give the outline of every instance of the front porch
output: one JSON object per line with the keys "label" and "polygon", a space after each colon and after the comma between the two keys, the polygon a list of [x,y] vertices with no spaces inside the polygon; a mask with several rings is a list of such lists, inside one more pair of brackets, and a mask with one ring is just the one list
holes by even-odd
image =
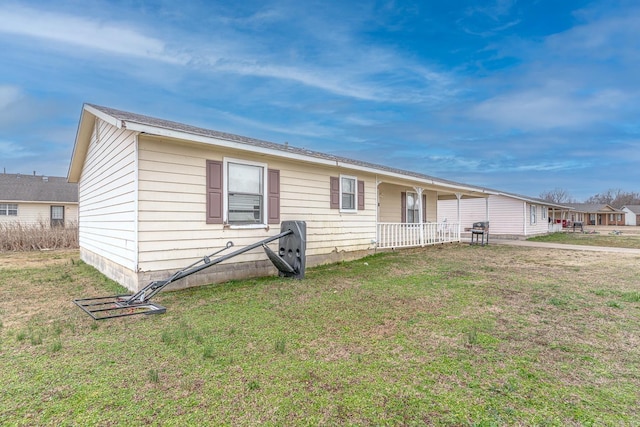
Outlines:
{"label": "front porch", "polygon": [[442,243],[460,242],[460,228],[458,223],[442,222],[432,222],[428,223],[377,223],[377,234],[376,247],[382,249],[388,249],[414,247],[420,247]]}

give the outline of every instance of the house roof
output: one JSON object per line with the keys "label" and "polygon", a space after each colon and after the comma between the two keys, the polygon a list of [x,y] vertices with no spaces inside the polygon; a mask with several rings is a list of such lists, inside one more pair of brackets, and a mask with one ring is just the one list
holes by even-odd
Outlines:
{"label": "house roof", "polygon": [[75,183],[69,183],[65,177],[51,177],[31,175],[13,174],[0,174],[0,201],[43,202],[78,203],[78,185]]}
{"label": "house roof", "polygon": [[636,214],[640,214],[640,205],[624,205],[622,209],[626,208],[630,210],[632,212]]}
{"label": "house roof", "polygon": [[68,175],[69,182],[78,182],[86,154],[96,118],[103,120],[119,128],[147,134],[192,141],[289,158],[305,161],[368,171],[373,173],[405,179],[409,178],[428,184],[483,197],[497,192],[482,187],[465,184],[414,172],[347,158],[297,147],[287,144],[281,144],[193,126],[168,120],[160,119],[92,104],[84,104],[82,112]]}
{"label": "house roof", "polygon": [[567,203],[567,207],[568,205],[577,211],[587,213],[621,213],[622,211],[613,207],[608,204],[598,204],[576,203]]}

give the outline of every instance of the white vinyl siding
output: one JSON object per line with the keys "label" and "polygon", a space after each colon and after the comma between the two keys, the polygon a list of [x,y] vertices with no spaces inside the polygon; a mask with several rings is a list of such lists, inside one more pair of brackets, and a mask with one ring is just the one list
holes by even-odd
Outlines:
{"label": "white vinyl siding", "polygon": [[81,248],[90,251],[134,272],[137,268],[136,261],[137,244],[136,237],[136,136],[133,132],[117,128],[100,120],[95,120],[100,129],[94,130],[90,143],[79,183],[79,240]]}
{"label": "white vinyl siding", "polygon": [[[543,234],[548,232],[548,221],[538,221],[531,225],[531,206],[535,206],[536,210],[549,208],[547,206],[537,205],[531,205],[519,199],[498,195],[490,195],[489,200],[489,211],[490,231],[491,235],[502,235],[515,236]],[[487,207],[485,198],[467,199],[462,198],[460,202],[461,220],[461,229],[470,228],[474,222],[486,220]],[[449,221],[457,221],[457,200],[438,200],[438,218],[440,222],[446,218]]]}

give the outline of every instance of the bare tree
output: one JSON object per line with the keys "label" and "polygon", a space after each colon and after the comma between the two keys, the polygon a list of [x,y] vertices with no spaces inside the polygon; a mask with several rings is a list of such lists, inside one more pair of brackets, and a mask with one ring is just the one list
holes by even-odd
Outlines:
{"label": "bare tree", "polygon": [[573,197],[565,190],[560,188],[556,188],[550,191],[540,193],[539,198],[549,202],[559,204],[566,203],[570,203],[574,201]]}
{"label": "bare tree", "polygon": [[592,204],[608,204],[618,209],[626,205],[636,205],[640,204],[640,193],[636,192],[625,192],[620,189],[610,189],[605,192],[597,194],[588,198],[585,202]]}

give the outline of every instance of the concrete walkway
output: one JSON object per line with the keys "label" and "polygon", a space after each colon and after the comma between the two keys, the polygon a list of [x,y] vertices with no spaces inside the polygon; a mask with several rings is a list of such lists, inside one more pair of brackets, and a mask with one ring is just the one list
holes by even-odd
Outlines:
{"label": "concrete walkway", "polygon": [[611,253],[623,253],[639,255],[640,257],[640,249],[611,247],[593,246],[556,243],[538,242],[523,240],[499,239],[493,239],[489,242],[492,244],[508,245],[515,246],[535,247],[539,248],[558,249],[581,251],[608,252]]}

